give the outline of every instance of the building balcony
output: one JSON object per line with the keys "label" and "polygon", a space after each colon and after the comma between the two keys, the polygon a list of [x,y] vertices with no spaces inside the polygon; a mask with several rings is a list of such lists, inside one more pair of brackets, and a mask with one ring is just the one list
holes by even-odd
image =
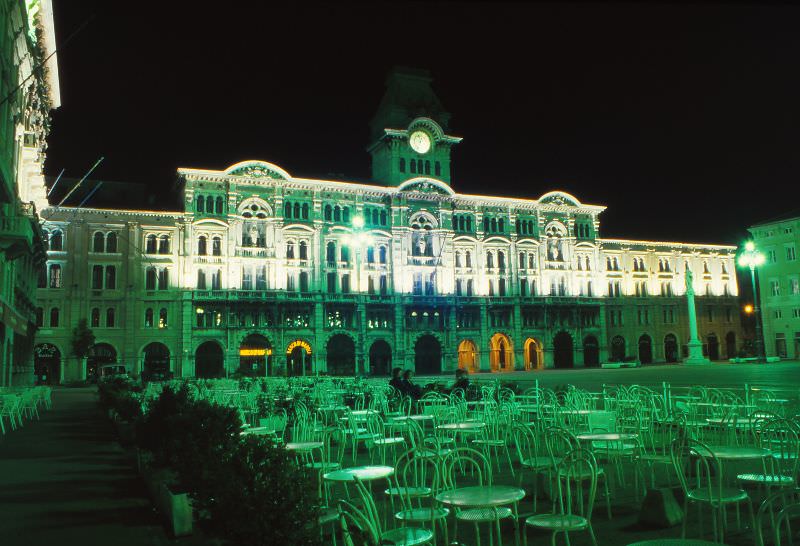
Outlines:
{"label": "building balcony", "polygon": [[237,257],[266,258],[270,258],[274,257],[274,250],[265,248],[253,247],[236,247],[234,254]]}
{"label": "building balcony", "polygon": [[17,210],[8,215],[0,217],[0,251],[5,252],[7,259],[13,260],[27,253],[36,253],[37,248],[44,257],[44,252],[41,234],[32,206],[21,204]]}
{"label": "building balcony", "polygon": [[222,256],[195,256],[195,263],[202,264],[220,264],[224,263]]}

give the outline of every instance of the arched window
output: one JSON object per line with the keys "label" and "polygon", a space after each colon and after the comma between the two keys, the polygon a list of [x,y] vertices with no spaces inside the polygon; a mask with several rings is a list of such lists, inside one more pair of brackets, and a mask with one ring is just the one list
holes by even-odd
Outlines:
{"label": "arched window", "polygon": [[502,233],[505,231],[504,228],[504,218],[503,220],[502,218],[498,220],[498,230],[501,234]]}
{"label": "arched window", "polygon": [[94,308],[91,310],[90,325],[93,328],[98,328],[100,325],[100,312],[99,308]]}
{"label": "arched window", "polygon": [[471,258],[471,252],[466,250],[465,255],[465,267],[470,268],[472,267]]}
{"label": "arched window", "polygon": [[146,237],[145,242],[145,252],[149,254],[154,254],[157,250],[157,239],[155,235],[151,234]]}
{"label": "arched window", "polygon": [[406,166],[404,158],[400,158],[399,161],[399,172],[401,173],[405,173]]}
{"label": "arched window", "polygon": [[152,308],[147,308],[145,311],[145,315],[144,326],[147,327],[153,327],[154,314]]}
{"label": "arched window", "polygon": [[305,202],[302,206],[302,218],[306,220],[309,219],[309,204]]}
{"label": "arched window", "polygon": [[198,239],[198,255],[203,256],[207,255],[207,238],[205,235],[201,235]]}
{"label": "arched window", "polygon": [[486,257],[486,267],[490,269],[494,267],[494,257],[492,253],[493,252],[487,252]]}
{"label": "arched window", "polygon": [[462,259],[461,252],[456,250],[455,255],[455,267],[460,268]]}
{"label": "arched window", "polygon": [[468,296],[472,296],[473,294],[473,280],[468,278],[466,288],[466,295]]}
{"label": "arched window", "polygon": [[489,279],[488,282],[488,295],[490,296],[494,296],[494,283],[492,279]]}
{"label": "arched window", "polygon": [[159,318],[158,327],[161,328],[166,328],[168,323],[167,318],[167,309],[165,308],[161,308],[159,312]]}
{"label": "arched window", "polygon": [[525,269],[526,265],[526,256],[524,252],[520,252],[519,255],[518,261],[518,265],[520,269]]}
{"label": "arched window", "polygon": [[168,235],[163,235],[159,238],[159,242],[158,253],[161,254],[169,254],[170,250],[169,237]]}
{"label": "arched window", "polygon": [[431,161],[427,160],[425,162],[425,174],[429,175],[431,173],[430,162]]}
{"label": "arched window", "polygon": [[708,262],[704,261],[703,264],[703,272],[704,274],[708,274],[710,273],[709,271]]}
{"label": "arched window", "polygon": [[112,266],[106,266],[105,271],[105,289],[115,289],[116,285],[116,270],[115,266],[111,265]]}
{"label": "arched window", "polygon": [[505,296],[506,294],[506,279],[504,278],[500,278],[498,284],[498,295],[501,296]]}
{"label": "arched window", "polygon": [[158,290],[167,290],[169,287],[169,276],[168,269],[164,268],[159,270],[158,275]]}
{"label": "arched window", "polygon": [[93,290],[98,290],[102,289],[102,284],[103,270],[102,266],[98,265],[94,265],[92,268],[92,281],[91,285]]}
{"label": "arched window", "polygon": [[332,209],[331,205],[326,205],[324,209],[324,220],[327,221],[331,221],[332,219]]}
{"label": "arched window", "polygon": [[197,212],[204,212],[205,208],[205,200],[203,196],[197,196],[196,199],[196,208]]}
{"label": "arched window", "polygon": [[207,196],[206,199],[206,212],[210,214],[213,214],[214,210],[214,198],[211,196]]}
{"label": "arched window", "polygon": [[375,225],[379,225],[379,213],[377,210],[373,210],[372,213],[372,224]]}
{"label": "arched window", "polygon": [[585,259],[585,269],[586,271],[590,271],[591,269],[590,264],[590,260],[589,256],[586,256]]}
{"label": "arched window", "polygon": [[42,235],[42,242],[45,250],[50,250],[50,234],[48,230],[43,230]]}
{"label": "arched window", "polygon": [[440,175],[441,177],[441,166],[439,161],[436,161],[434,165],[434,168],[435,176],[439,177]]}
{"label": "arched window", "polygon": [[212,240],[212,255],[215,256],[221,256],[221,238],[217,236],[215,236]]}
{"label": "arched window", "polygon": [[379,249],[379,261],[382,265],[387,263],[387,247],[383,246],[382,245]]}
{"label": "arched window", "polygon": [[387,225],[387,214],[385,210],[380,211],[380,225],[385,226]]}
{"label": "arched window", "polygon": [[531,269],[535,269],[535,254],[529,252],[528,257],[528,268]]}
{"label": "arched window", "polygon": [[293,210],[293,218],[298,219],[302,218],[301,217],[301,207],[299,203],[294,203]]}
{"label": "arched window", "polygon": [[222,286],[222,269],[217,269],[212,275],[212,287],[211,285],[212,290],[221,290]]}
{"label": "arched window", "polygon": [[197,289],[201,290],[205,290],[206,288],[206,277],[205,270],[201,269],[198,269],[197,274]]}
{"label": "arched window", "polygon": [[115,232],[111,232],[107,234],[106,241],[106,252],[111,253],[117,253],[117,236]]}
{"label": "arched window", "polygon": [[412,173],[416,173],[417,171],[417,166],[416,161],[415,159],[411,159],[410,162],[410,172]]}
{"label": "arched window", "polygon": [[471,232],[472,230],[472,219],[469,215],[466,219],[466,231]]}
{"label": "arched window", "polygon": [[334,207],[334,221],[336,222],[340,222],[341,220],[341,209],[338,205]]}
{"label": "arched window", "polygon": [[299,288],[300,292],[308,292],[309,290],[308,272],[302,271],[299,276]]}
{"label": "arched window", "polygon": [[50,328],[54,328],[59,326],[59,308],[55,307],[51,308],[50,315]]}
{"label": "arched window", "polygon": [[343,210],[342,214],[342,218],[344,223],[349,223],[350,221],[350,211],[349,207],[344,207]]}
{"label": "arched window", "polygon": [[521,279],[520,282],[520,296],[527,296],[528,283],[527,279]]}
{"label": "arched window", "polygon": [[490,231],[493,232],[497,232],[497,219],[495,218],[491,218],[490,221]]}
{"label": "arched window", "polygon": [[156,282],[157,276],[155,267],[148,267],[146,271],[146,290],[156,290]]}
{"label": "arched window", "polygon": [[115,325],[115,312],[114,308],[108,308],[106,312],[106,327],[114,327]]}
{"label": "arched window", "polygon": [[104,252],[104,245],[105,241],[104,238],[104,234],[100,232],[95,232],[93,239],[93,246],[92,251],[98,253]]}
{"label": "arched window", "polygon": [[505,260],[505,255],[503,251],[498,251],[498,266],[501,271],[505,269],[506,265]]}
{"label": "arched window", "polygon": [[291,218],[292,210],[292,206],[290,202],[286,202],[284,208],[284,214],[285,218]]}
{"label": "arched window", "polygon": [[294,259],[295,257],[294,248],[295,244],[294,241],[289,241],[287,242],[286,251],[286,258],[289,259]]}
{"label": "arched window", "polygon": [[371,247],[367,247],[367,254],[366,252],[367,257],[366,259],[368,264],[373,264],[374,262],[374,247],[370,246]]}
{"label": "arched window", "polygon": [[62,284],[62,274],[61,265],[57,264],[50,265],[49,276],[49,288],[61,288]]}
{"label": "arched window", "polygon": [[215,201],[215,210],[216,214],[222,214],[223,212],[223,201],[222,197],[217,197]]}
{"label": "arched window", "polygon": [[490,223],[488,217],[484,217],[483,220],[483,230],[484,232],[488,232]]}
{"label": "arched window", "polygon": [[50,238],[50,250],[57,251],[61,251],[63,248],[63,236],[61,230],[54,230]]}
{"label": "arched window", "polygon": [[349,247],[343,245],[340,249],[340,259],[341,261],[349,264],[350,260],[350,258]]}
{"label": "arched window", "polygon": [[306,241],[300,241],[299,246],[299,258],[302,260],[307,260],[308,258],[308,245]]}
{"label": "arched window", "polygon": [[331,264],[336,262],[336,250],[334,242],[328,242],[326,246],[326,261]]}

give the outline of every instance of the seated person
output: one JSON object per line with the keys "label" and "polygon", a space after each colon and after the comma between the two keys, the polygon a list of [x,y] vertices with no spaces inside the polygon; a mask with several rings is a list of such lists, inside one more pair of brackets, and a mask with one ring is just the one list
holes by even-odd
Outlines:
{"label": "seated person", "polygon": [[395,367],[392,371],[392,376],[389,382],[389,385],[395,388],[401,395],[405,394],[404,391],[404,386],[403,382],[401,378],[401,372],[403,370],[399,367]]}
{"label": "seated person", "polygon": [[412,381],[414,372],[411,370],[405,370],[402,381],[404,390],[403,394],[410,397],[415,400],[419,399],[422,394],[422,390],[419,386],[415,385]]}
{"label": "seated person", "polygon": [[468,377],[468,372],[464,369],[457,369],[455,373],[455,381],[451,387],[450,386],[449,392],[452,392],[457,389],[462,389],[466,393],[470,385]]}

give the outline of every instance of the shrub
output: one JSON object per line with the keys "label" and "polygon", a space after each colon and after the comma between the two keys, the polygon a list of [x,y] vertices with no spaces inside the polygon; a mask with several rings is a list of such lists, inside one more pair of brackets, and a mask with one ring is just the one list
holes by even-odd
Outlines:
{"label": "shrub", "polygon": [[257,436],[248,436],[228,453],[217,453],[221,457],[213,467],[215,471],[207,475],[210,501],[207,507],[209,516],[208,531],[231,544],[254,546],[269,546],[280,544],[303,546],[321,544],[317,522],[319,511],[316,492],[308,472],[296,464],[291,453],[274,445],[268,438]]}
{"label": "shrub", "polygon": [[123,421],[136,422],[142,415],[141,396],[142,388],[131,380],[123,377],[117,377],[98,383],[98,389],[99,404],[103,410],[114,410]]}

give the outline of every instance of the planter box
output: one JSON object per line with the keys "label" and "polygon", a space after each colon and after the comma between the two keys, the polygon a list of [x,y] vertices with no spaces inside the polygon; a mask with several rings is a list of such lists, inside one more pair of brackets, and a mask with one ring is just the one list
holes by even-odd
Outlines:
{"label": "planter box", "polygon": [[141,453],[138,458],[140,462],[140,471],[145,481],[150,496],[157,510],[162,517],[168,530],[176,537],[191,535],[193,531],[193,510],[190,497],[185,493],[173,493],[166,484],[171,480],[172,472],[162,469],[153,469],[141,464]]}

